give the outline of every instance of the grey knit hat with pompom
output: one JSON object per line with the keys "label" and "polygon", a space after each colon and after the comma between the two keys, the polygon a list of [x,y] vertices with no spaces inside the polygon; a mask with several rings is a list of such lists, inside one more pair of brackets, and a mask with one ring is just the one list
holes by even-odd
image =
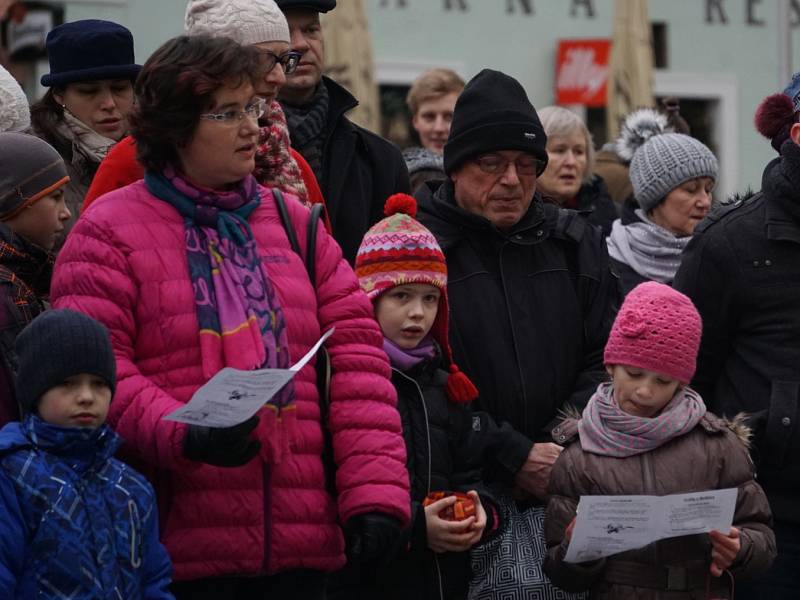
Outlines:
{"label": "grey knit hat with pompom", "polygon": [[697,139],[687,135],[667,132],[667,118],[652,109],[641,109],[632,113],[626,118],[616,143],[617,154],[625,161],[630,161],[629,174],[637,202],[645,212],[652,210],[674,189],[686,181],[700,177],[709,177],[716,182],[718,175],[718,161],[709,148]]}

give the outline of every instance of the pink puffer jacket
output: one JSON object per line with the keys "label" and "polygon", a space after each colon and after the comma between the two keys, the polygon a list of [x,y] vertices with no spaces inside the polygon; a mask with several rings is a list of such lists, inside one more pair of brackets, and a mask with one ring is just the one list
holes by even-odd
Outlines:
{"label": "pink puffer jacket", "polygon": [[[108,422],[126,439],[127,455],[151,477],[160,497],[162,538],[174,562],[176,581],[228,574],[256,575],[297,568],[333,571],[344,564],[343,537],[337,522],[337,502],[326,493],[320,455],[323,447],[314,366],[309,363],[295,378],[299,440],[292,454],[273,467],[258,457],[243,467],[225,469],[185,460],[181,453],[186,426],[161,419],[186,402],[205,381],[202,374],[195,305],[188,271],[182,219],[170,205],[152,196],[141,181],[104,195],[80,218],[59,255],[52,286],[54,306],[75,308],[102,321],[110,330],[118,367],[118,383]],[[262,188],[262,204],[249,219],[263,261],[284,309],[293,363],[305,354],[325,330],[335,325],[336,331],[327,343],[333,368],[330,422],[337,465],[338,517],[341,523],[360,513],[379,511],[408,523],[410,507],[404,445],[389,365],[382,349],[382,335],[373,317],[372,307],[332,238],[320,227],[318,239],[316,295],[300,257],[291,249],[270,192]],[[297,201],[286,198],[302,249],[309,213]]]}

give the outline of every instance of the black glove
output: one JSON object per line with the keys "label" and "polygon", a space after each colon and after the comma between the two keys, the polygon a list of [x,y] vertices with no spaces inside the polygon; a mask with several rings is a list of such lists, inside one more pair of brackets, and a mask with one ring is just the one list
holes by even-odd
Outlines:
{"label": "black glove", "polygon": [[345,527],[348,562],[354,564],[378,566],[392,559],[396,551],[401,538],[402,529],[399,521],[395,518],[381,513],[373,512],[358,515],[350,519]]}
{"label": "black glove", "polygon": [[230,428],[217,428],[194,425],[189,425],[184,442],[184,458],[221,467],[234,467],[241,466],[247,463],[257,455],[261,446],[260,442],[250,439],[250,434],[258,424],[258,417],[254,416],[244,422]]}

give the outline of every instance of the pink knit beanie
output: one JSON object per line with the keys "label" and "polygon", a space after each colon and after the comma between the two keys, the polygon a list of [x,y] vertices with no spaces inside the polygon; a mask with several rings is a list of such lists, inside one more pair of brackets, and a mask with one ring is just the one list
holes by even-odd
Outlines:
{"label": "pink knit beanie", "polygon": [[690,383],[696,369],[696,360],[701,339],[702,323],[698,311],[687,296],[662,283],[647,282],[639,285],[627,295],[613,325],[605,348],[604,361],[606,365],[627,365],[663,374],[686,384]]}

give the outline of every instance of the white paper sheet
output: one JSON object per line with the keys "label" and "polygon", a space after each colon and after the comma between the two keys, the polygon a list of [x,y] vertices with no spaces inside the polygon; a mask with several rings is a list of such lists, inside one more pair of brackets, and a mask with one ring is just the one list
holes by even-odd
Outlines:
{"label": "white paper sheet", "polygon": [[642,547],[660,539],[704,533],[714,530],[727,533],[732,523],[738,490],[732,488],[686,494],[659,496],[582,496],[579,502],[577,519],[565,558],[566,562],[584,562]]}
{"label": "white paper sheet", "polygon": [[311,360],[321,346],[334,331],[331,327],[297,363],[288,369],[264,369],[249,371],[240,370],[227,367],[221,370],[196,392],[188,403],[162,418],[167,420],[210,427],[230,427],[245,421],[254,415],[263,405],[267,403]]}

